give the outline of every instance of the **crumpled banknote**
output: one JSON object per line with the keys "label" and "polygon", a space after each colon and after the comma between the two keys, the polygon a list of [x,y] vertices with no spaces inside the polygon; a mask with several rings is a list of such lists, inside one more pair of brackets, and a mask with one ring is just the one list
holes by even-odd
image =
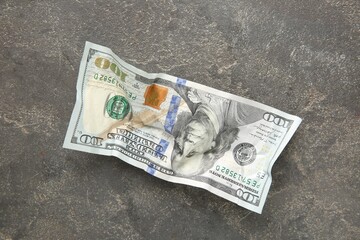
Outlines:
{"label": "crumpled banknote", "polygon": [[301,122],[300,118],[283,112],[272,107],[183,79],[165,74],[149,74],[123,61],[108,48],[87,42],[81,62],[77,83],[77,96],[64,144],[65,148],[103,155],[115,156],[136,167],[143,169],[152,175],[168,181],[202,188],[257,213],[261,213],[271,184],[271,170],[272,166],[298,127]]}

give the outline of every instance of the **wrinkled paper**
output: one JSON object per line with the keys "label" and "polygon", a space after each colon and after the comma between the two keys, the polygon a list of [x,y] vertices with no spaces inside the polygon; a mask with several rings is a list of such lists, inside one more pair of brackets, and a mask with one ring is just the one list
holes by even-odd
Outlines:
{"label": "wrinkled paper", "polygon": [[76,103],[71,117],[64,144],[65,148],[103,155],[114,156],[157,177],[168,181],[202,188],[257,213],[261,213],[271,184],[271,167],[300,124],[301,119],[260,103],[166,74],[149,74],[126,63],[106,47],[87,42],[85,48],[80,67],[77,84],[77,94]]}

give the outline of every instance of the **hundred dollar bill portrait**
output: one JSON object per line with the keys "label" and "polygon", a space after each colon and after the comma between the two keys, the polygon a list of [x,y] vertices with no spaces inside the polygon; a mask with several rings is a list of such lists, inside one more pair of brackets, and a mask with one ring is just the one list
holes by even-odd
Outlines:
{"label": "hundred dollar bill portrait", "polygon": [[177,86],[175,89],[185,100],[192,112],[192,115],[186,118],[181,121],[181,126],[173,131],[175,139],[174,149],[172,153],[172,168],[178,176],[193,176],[201,174],[210,169],[214,164],[216,160],[220,158],[230,149],[231,145],[236,139],[239,133],[239,127],[245,125],[261,120],[265,111],[257,108],[198,90],[192,88]]}

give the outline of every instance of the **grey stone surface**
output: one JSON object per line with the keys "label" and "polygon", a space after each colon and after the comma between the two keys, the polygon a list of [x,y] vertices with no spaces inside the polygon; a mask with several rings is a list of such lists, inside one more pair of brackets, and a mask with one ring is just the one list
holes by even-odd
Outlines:
{"label": "grey stone surface", "polygon": [[[360,239],[360,82],[359,55],[360,3],[356,0],[321,0],[317,1],[297,0],[222,0],[104,1],[78,0],[48,1],[32,0],[16,1],[0,0],[0,184],[0,239]],[[273,167],[273,183],[262,215],[250,212],[203,190],[161,181],[113,157],[104,157],[63,149],[62,144],[75,100],[75,88],[81,55],[86,40],[108,46],[126,61],[149,72],[165,72],[258,101],[302,117],[304,121],[292,140]]]}

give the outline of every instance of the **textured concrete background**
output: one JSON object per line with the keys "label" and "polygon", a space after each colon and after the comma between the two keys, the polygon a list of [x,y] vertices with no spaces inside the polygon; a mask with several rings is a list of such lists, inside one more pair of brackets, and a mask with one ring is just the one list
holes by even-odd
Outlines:
{"label": "textured concrete background", "polygon": [[[32,0],[14,1],[0,0],[0,147],[0,239],[360,239],[360,89],[359,70],[360,50],[360,3],[356,0],[266,0],[178,0],[150,1]],[[86,40],[107,46],[128,62],[149,72],[165,72],[258,101],[302,117],[304,121],[290,143],[275,164],[273,170],[273,183],[262,215],[250,212],[203,190],[161,181],[113,157],[105,157],[62,149],[62,144],[75,100],[76,82],[82,51]]]}

